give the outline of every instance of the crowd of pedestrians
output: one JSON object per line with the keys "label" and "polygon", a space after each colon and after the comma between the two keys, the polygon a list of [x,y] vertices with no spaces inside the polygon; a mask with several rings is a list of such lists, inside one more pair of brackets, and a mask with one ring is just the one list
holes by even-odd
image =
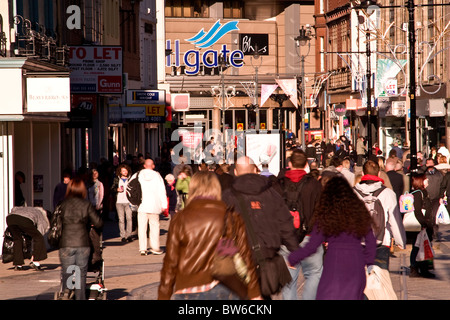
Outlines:
{"label": "crowd of pedestrians", "polygon": [[[449,153],[444,146],[434,148],[427,159],[418,151],[418,172],[410,172],[409,150],[394,143],[386,158],[375,144],[370,151],[360,136],[355,147],[343,136],[338,139],[309,141],[304,150],[294,145],[286,152],[286,166],[275,175],[269,172],[268,167],[259,168],[250,157],[235,155],[233,163],[211,162],[191,163],[187,157],[182,155],[174,161],[169,147],[164,147],[161,158],[153,159],[148,155],[127,155],[124,161],[111,163],[104,159],[76,172],[65,171],[61,182],[55,188],[53,206],[64,205],[67,220],[74,225],[66,232],[59,248],[62,265],[77,264],[85,272],[89,255],[89,234],[74,232],[92,226],[100,233],[104,220],[117,221],[121,240],[125,243],[138,239],[140,255],[165,254],[158,299],[239,299],[234,291],[213,277],[214,251],[227,225],[225,216],[231,216],[237,229],[234,240],[246,267],[248,276],[246,297],[250,299],[270,299],[274,293],[287,300],[342,299],[363,299],[367,273],[374,265],[389,271],[389,258],[394,246],[404,249],[409,237],[414,241],[418,233],[407,233],[404,228],[398,203],[401,195],[411,190],[421,190],[414,195],[418,220],[434,243],[438,241],[438,227],[433,220],[440,203],[448,206],[447,195],[450,191]],[[375,194],[382,204],[385,219],[382,235],[377,237],[373,221],[362,199],[364,194]],[[280,259],[285,263],[272,272],[280,278],[279,286],[267,294],[262,273],[262,265]],[[39,218],[47,219],[47,226],[41,226],[39,232],[33,229],[35,247],[33,268],[40,270],[39,262],[47,257],[40,249],[41,237],[48,229],[48,218],[40,212]],[[415,262],[418,249],[414,244],[411,254],[411,277],[433,277],[428,264]],[[133,179],[139,179],[142,195],[140,203],[134,206],[127,197],[127,188]],[[170,222],[165,253],[160,246],[160,220],[164,215]],[[24,221],[23,217],[12,216],[7,219],[13,230],[19,230],[18,222]],[[301,298],[297,294],[297,283],[301,272],[305,280]],[[17,270],[23,267],[23,258],[18,256],[13,260]],[[84,295],[78,290],[75,298],[84,299]]]}

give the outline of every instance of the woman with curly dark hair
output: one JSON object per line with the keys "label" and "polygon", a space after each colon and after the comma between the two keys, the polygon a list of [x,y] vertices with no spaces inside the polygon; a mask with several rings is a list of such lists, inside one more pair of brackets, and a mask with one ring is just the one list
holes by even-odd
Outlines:
{"label": "woman with curly dark hair", "polygon": [[330,179],[325,186],[315,209],[312,221],[313,229],[309,243],[304,247],[298,249],[290,254],[288,259],[290,264],[294,265],[315,252],[319,246],[327,241],[328,245],[327,253],[324,258],[323,271],[318,287],[316,300],[363,300],[366,281],[365,266],[373,265],[376,251],[376,240],[371,227],[372,219],[364,204],[354,192],[344,177],[337,176]]}

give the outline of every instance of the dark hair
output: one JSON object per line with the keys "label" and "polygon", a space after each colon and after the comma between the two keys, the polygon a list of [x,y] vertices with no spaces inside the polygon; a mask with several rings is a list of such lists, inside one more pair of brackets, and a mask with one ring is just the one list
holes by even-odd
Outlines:
{"label": "dark hair", "polygon": [[291,156],[290,154],[290,161],[293,167],[298,169],[303,168],[306,166],[307,160],[306,154],[301,150],[299,149],[294,149],[292,152]]}
{"label": "dark hair", "polygon": [[359,238],[364,237],[371,228],[372,218],[363,201],[359,199],[345,178],[338,176],[334,176],[326,183],[322,192],[317,206],[315,207],[312,221],[325,236],[337,236],[344,232],[355,235]]}
{"label": "dark hair", "polygon": [[127,169],[128,173],[128,177],[130,176],[132,172],[130,171],[132,171],[130,166],[124,163],[123,163],[119,165],[116,170],[116,175],[120,177],[121,175],[121,169],[123,168]]}
{"label": "dark hair", "polygon": [[366,175],[371,175],[378,176],[378,174],[380,170],[379,164],[371,160],[369,160],[365,162],[363,166],[363,173]]}
{"label": "dark hair", "polygon": [[25,181],[25,174],[21,171],[17,171],[15,175],[16,177],[18,176],[22,178],[24,183]]}
{"label": "dark hair", "polygon": [[83,198],[83,199],[87,197],[87,190],[84,182],[81,178],[77,177],[71,180],[67,185],[66,198],[71,197]]}
{"label": "dark hair", "polygon": [[427,178],[426,174],[424,173],[419,173],[415,174],[412,174],[411,179],[411,187],[415,190],[422,190],[425,188],[424,183],[424,182]]}

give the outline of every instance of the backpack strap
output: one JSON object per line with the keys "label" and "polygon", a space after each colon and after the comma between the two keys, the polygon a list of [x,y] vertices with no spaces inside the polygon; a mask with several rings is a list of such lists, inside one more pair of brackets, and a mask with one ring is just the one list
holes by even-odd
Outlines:
{"label": "backpack strap", "polygon": [[310,176],[307,174],[298,182],[294,182],[288,178],[286,177],[284,177],[281,179],[282,183],[281,183],[283,191],[283,200],[284,198],[286,204],[291,200],[287,198],[286,185],[286,183],[290,183],[294,185],[296,185],[295,196],[296,201],[298,202],[299,196],[301,192],[303,187],[306,183]]}
{"label": "backpack strap", "polygon": [[246,225],[252,250],[255,254],[257,263],[258,265],[262,265],[265,259],[264,258],[261,249],[261,245],[260,245],[256,234],[253,228],[251,220],[244,200],[242,195],[238,191],[231,187],[232,192],[238,200],[238,207],[239,205],[241,215]]}
{"label": "backpack strap", "polygon": [[352,188],[357,191],[361,196],[362,197],[366,196],[371,195],[378,198],[378,197],[385,188],[386,190],[386,188],[383,184],[380,188],[372,192],[367,193],[367,194],[355,187]]}

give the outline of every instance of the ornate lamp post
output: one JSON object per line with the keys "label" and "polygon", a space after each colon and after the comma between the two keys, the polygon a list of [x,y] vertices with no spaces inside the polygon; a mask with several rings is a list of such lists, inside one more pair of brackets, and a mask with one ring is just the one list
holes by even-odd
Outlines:
{"label": "ornate lamp post", "polygon": [[305,56],[309,55],[310,48],[311,32],[309,28],[305,29],[303,25],[299,31],[299,35],[293,39],[296,41],[297,47],[303,47],[307,46],[307,52],[303,55],[299,55],[301,59],[301,86],[300,90],[302,98],[301,103],[300,111],[301,119],[301,147],[305,150],[305,126],[304,121],[305,113],[306,95],[305,76],[305,72],[304,68]]}

